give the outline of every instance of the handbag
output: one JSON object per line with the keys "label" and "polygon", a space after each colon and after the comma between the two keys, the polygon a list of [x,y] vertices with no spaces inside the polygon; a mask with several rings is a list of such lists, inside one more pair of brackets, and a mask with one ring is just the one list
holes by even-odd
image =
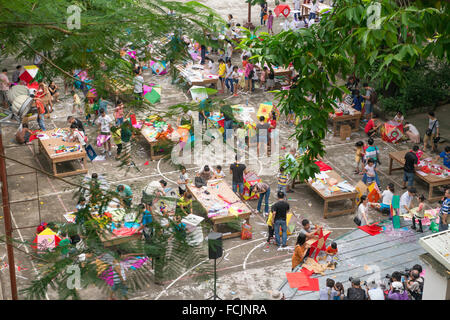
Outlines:
{"label": "handbag", "polygon": [[361,226],[361,221],[356,215],[353,220],[356,225]]}
{"label": "handbag", "polygon": [[428,136],[431,136],[434,128],[437,121],[438,120],[435,120],[431,129],[429,127],[426,131],[426,135]]}
{"label": "handbag", "polygon": [[438,136],[433,139],[433,143],[436,144],[440,141],[440,137]]}

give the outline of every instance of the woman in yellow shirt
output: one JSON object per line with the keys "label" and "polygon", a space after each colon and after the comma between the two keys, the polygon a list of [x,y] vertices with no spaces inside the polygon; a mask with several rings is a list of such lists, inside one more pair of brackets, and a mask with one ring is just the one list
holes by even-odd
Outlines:
{"label": "woman in yellow shirt", "polygon": [[303,260],[307,254],[309,250],[309,246],[306,242],[306,236],[304,233],[300,233],[298,237],[292,258],[292,270],[294,270]]}

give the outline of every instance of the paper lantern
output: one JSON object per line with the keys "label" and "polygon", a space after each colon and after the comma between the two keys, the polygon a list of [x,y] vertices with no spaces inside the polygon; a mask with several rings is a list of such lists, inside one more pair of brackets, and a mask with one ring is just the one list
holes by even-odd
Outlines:
{"label": "paper lantern", "polygon": [[273,106],[272,102],[265,102],[260,104],[257,114],[257,118],[259,122],[260,115],[265,117],[265,122],[267,122],[271,115],[271,114],[273,108]]}

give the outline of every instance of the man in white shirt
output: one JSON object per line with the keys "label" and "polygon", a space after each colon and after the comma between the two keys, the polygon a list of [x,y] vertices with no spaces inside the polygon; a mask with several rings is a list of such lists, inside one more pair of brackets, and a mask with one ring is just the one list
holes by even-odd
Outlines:
{"label": "man in white shirt", "polygon": [[310,11],[309,18],[309,24],[313,24],[314,23],[317,16],[318,8],[318,6],[317,1],[313,1],[313,3]]}
{"label": "man in white shirt", "polygon": [[136,97],[137,100],[142,100],[142,96],[143,90],[144,79],[140,74],[138,70],[135,70],[136,75],[135,76],[133,80],[134,89],[134,93]]}
{"label": "man in white shirt", "polygon": [[[294,0],[293,2],[294,6],[294,10],[296,11],[300,11],[300,0]],[[300,20],[301,16],[300,12],[296,12],[295,14],[294,12],[294,20]]]}
{"label": "man in white shirt", "polygon": [[166,185],[167,187],[167,183],[164,179],[157,181],[153,181],[151,182],[144,188],[141,202],[146,204],[147,208],[145,209],[150,210],[148,206],[152,207],[153,201],[156,197],[164,196],[166,195],[165,190]]}
{"label": "man in white shirt", "polygon": [[384,293],[382,289],[374,282],[372,282],[368,284],[368,289],[369,287],[368,293],[367,291],[370,300],[385,300]]}
{"label": "man in white shirt", "polygon": [[99,136],[101,141],[104,148],[103,155],[108,149],[108,153],[110,157],[111,155],[111,144],[110,137],[111,139],[110,126],[113,120],[105,113],[104,109],[100,109],[100,116],[97,121],[98,126],[99,124],[100,130],[100,134]]}
{"label": "man in white shirt", "polygon": [[405,193],[404,192],[400,198],[400,213],[403,214],[407,214],[412,207],[411,203],[413,198],[416,194],[416,189],[413,187],[409,187],[407,191]]}

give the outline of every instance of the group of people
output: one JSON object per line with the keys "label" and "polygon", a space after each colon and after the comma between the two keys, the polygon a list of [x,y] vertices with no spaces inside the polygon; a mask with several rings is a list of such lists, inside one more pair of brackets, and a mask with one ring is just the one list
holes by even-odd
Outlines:
{"label": "group of people", "polygon": [[351,287],[347,288],[347,295],[343,286],[342,282],[336,282],[331,278],[326,279],[326,286],[319,291],[319,300],[422,300],[424,284],[424,278],[422,274],[423,271],[421,265],[417,264],[410,270],[403,272],[396,271],[386,277],[385,281],[382,280],[366,282],[361,281],[360,278],[350,278]]}

